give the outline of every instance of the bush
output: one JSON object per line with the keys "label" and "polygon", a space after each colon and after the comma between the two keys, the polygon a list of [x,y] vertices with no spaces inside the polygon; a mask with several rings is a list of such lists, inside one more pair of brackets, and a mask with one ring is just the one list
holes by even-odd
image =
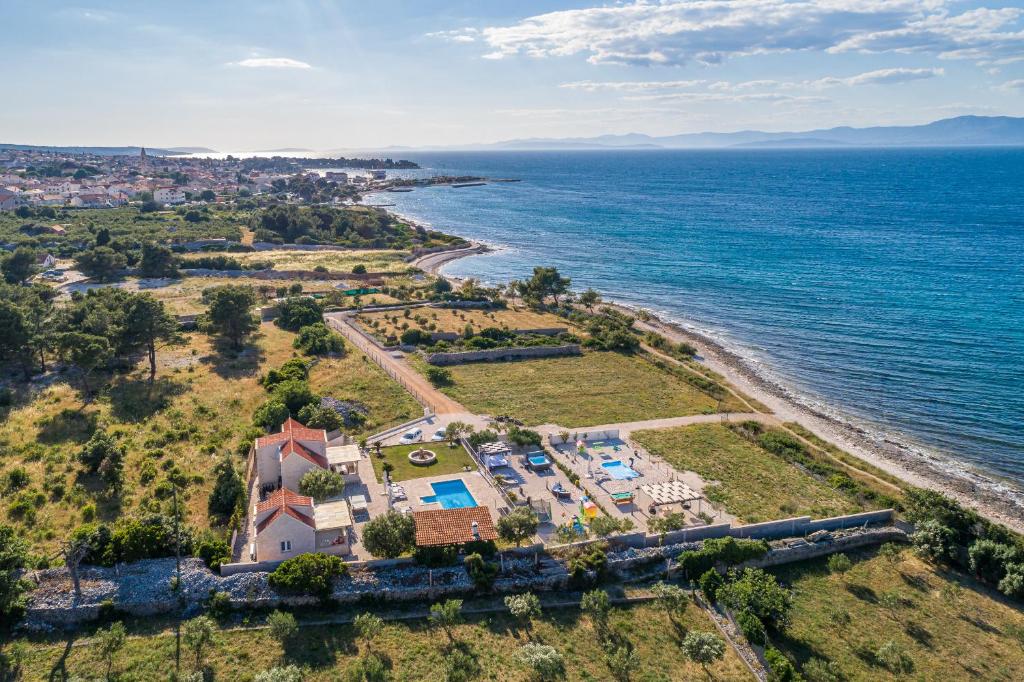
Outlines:
{"label": "bush", "polygon": [[285,667],[277,667],[266,670],[259,673],[253,678],[253,682],[303,682],[303,675],[300,669],[294,665],[290,665]]}
{"label": "bush", "polygon": [[932,562],[943,562],[953,560],[956,556],[956,533],[953,529],[942,524],[936,520],[926,520],[917,525],[916,531],[912,534],[911,539],[916,553],[923,558]]}
{"label": "bush", "polygon": [[763,622],[754,614],[747,610],[743,610],[736,616],[736,621],[743,635],[750,643],[763,646],[766,642],[766,632]]}
{"label": "bush", "polygon": [[231,549],[227,541],[216,537],[213,533],[208,531],[197,541],[195,549],[195,555],[202,559],[207,566],[215,571],[219,570],[221,564],[230,562],[231,554]]}
{"label": "bush", "polygon": [[425,371],[426,378],[435,386],[450,386],[453,382],[453,376],[449,369],[440,367],[430,366]]}
{"label": "bush", "polygon": [[570,585],[576,588],[584,587],[595,584],[604,578],[607,567],[607,558],[604,547],[598,544],[594,544],[579,549],[569,556],[567,564],[567,569],[570,576]]}
{"label": "bush", "polygon": [[529,668],[536,679],[543,682],[559,679],[563,676],[565,669],[563,657],[553,646],[531,642],[519,647],[518,658],[525,666]]}
{"label": "bush", "polygon": [[386,559],[395,558],[412,549],[415,543],[416,527],[412,517],[393,510],[372,519],[363,527],[362,537],[364,546],[371,554],[377,557]]}
{"label": "bush", "polygon": [[272,637],[283,646],[287,645],[298,633],[298,626],[296,618],[290,613],[278,610],[275,610],[268,615],[266,622]]}
{"label": "bush", "polygon": [[336,556],[318,553],[307,553],[288,559],[280,565],[270,575],[268,581],[271,587],[284,592],[314,595],[324,599],[330,596],[333,578],[347,574],[347,568],[342,560]]}
{"label": "bush", "polygon": [[797,682],[800,678],[795,668],[790,660],[777,649],[770,647],[765,651],[765,658],[769,667],[769,682]]}
{"label": "bush", "polygon": [[229,457],[225,456],[220,459],[215,467],[216,480],[208,501],[208,509],[211,515],[227,518],[233,514],[245,495],[244,486],[238,473]]}
{"label": "bush", "polygon": [[210,597],[207,603],[207,608],[211,615],[218,620],[222,620],[228,617],[232,611],[231,599],[229,594],[211,589]]}
{"label": "bush", "polygon": [[712,568],[704,572],[700,577],[698,581],[701,590],[709,601],[716,602],[718,598],[718,591],[724,585],[725,581],[722,575],[716,569]]}
{"label": "bush", "polygon": [[269,392],[278,384],[285,381],[290,380],[304,381],[308,380],[309,370],[309,364],[300,358],[294,357],[283,363],[281,367],[269,370],[267,374],[261,378],[260,382]]}
{"label": "bush", "polygon": [[328,407],[324,407],[315,403],[310,403],[300,409],[297,415],[298,420],[310,428],[323,429],[328,432],[340,429],[343,425],[343,419],[336,411]]}
{"label": "bush", "polygon": [[724,604],[735,611],[747,611],[762,621],[780,630],[786,626],[791,605],[791,597],[788,591],[781,587],[775,577],[761,569],[747,568],[740,575],[730,574],[731,580],[717,590],[717,597]]}
{"label": "bush", "polygon": [[481,591],[489,591],[493,585],[498,573],[498,565],[485,561],[479,553],[474,553],[466,556],[464,560],[464,567],[477,589]]}
{"label": "bush", "polygon": [[356,264],[351,271],[352,274],[366,274],[367,270],[366,266],[363,264]]}
{"label": "bush", "polygon": [[678,558],[680,567],[687,576],[703,575],[707,570],[720,565],[726,567],[731,566],[764,556],[768,550],[768,543],[762,540],[740,540],[730,537],[705,540],[700,550],[682,552]]}
{"label": "bush", "polygon": [[273,430],[282,425],[286,421],[290,414],[287,406],[279,400],[275,399],[271,399],[263,404],[254,411],[253,418],[253,423],[257,426],[261,427],[266,430]]}
{"label": "bush", "polygon": [[305,297],[290,297],[278,304],[279,314],[274,323],[281,328],[291,331],[297,331],[303,327],[319,323],[322,324],[323,308],[316,299]]}
{"label": "bush", "polygon": [[498,519],[496,530],[500,538],[507,542],[513,542],[518,546],[525,540],[529,539],[536,533],[539,523],[538,517],[529,508],[521,507]]}
{"label": "bush", "polygon": [[346,486],[342,475],[328,469],[315,468],[305,473],[300,480],[299,487],[299,492],[312,498],[318,503],[341,494]]}
{"label": "bush", "polygon": [[457,547],[453,546],[433,546],[431,547],[417,547],[413,554],[414,561],[419,565],[431,568],[439,568],[443,567],[454,566],[457,562],[459,551]]}
{"label": "bush", "polygon": [[292,415],[296,415],[306,406],[312,404],[319,404],[321,398],[313,392],[306,380],[288,379],[275,385],[271,391],[272,399],[284,404]]}
{"label": "bush", "polygon": [[325,355],[333,353],[341,353],[344,349],[344,342],[342,336],[328,328],[322,321],[299,328],[297,337],[293,341],[293,347],[308,355]]}

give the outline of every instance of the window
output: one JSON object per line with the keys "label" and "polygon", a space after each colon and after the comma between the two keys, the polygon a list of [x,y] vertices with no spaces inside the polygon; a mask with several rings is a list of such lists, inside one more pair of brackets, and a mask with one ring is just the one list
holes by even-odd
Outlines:
{"label": "window", "polygon": [[290,540],[284,540],[286,541],[281,541],[280,545],[282,553],[286,553],[291,551],[292,545]]}

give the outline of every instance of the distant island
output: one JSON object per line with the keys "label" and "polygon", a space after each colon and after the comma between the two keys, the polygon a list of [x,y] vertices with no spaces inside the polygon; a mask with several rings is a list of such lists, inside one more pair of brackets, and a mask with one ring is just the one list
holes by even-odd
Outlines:
{"label": "distant island", "polygon": [[470,150],[582,150],[633,149],[704,149],[741,147],[806,148],[851,147],[1006,146],[1024,146],[1024,118],[1003,116],[959,116],[922,125],[855,128],[847,126],[806,131],[782,132],[751,131],[689,133],[667,136],[652,136],[640,133],[572,138],[540,138],[516,139],[493,143],[452,147],[447,149]]}

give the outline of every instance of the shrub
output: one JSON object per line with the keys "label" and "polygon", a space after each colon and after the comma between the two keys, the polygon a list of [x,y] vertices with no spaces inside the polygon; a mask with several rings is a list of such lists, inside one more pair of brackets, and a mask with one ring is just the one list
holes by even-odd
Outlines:
{"label": "shrub", "polygon": [[5,476],[6,481],[5,486],[7,493],[18,491],[28,486],[30,482],[30,477],[27,471],[22,467],[16,467],[9,470]]}
{"label": "shrub", "polygon": [[351,269],[352,274],[366,274],[367,270],[366,266],[363,264],[357,264]]}
{"label": "shrub", "polygon": [[570,585],[577,588],[594,584],[603,579],[607,568],[607,558],[604,546],[593,544],[578,550],[569,556],[567,564],[567,569],[570,576]]}
{"label": "shrub", "polygon": [[603,638],[607,634],[608,626],[608,621],[611,609],[611,603],[607,592],[603,590],[593,590],[583,594],[580,604],[580,609],[589,616],[599,636]]}
{"label": "shrub", "polygon": [[229,616],[232,610],[231,599],[228,593],[211,589],[210,597],[207,602],[207,609],[214,618],[221,620]]}
{"label": "shrub", "polygon": [[682,644],[683,653],[689,660],[700,665],[707,674],[707,665],[724,658],[725,650],[725,643],[719,636],[712,632],[690,631],[685,637]]}
{"label": "shrub", "polygon": [[372,519],[363,527],[362,537],[365,548],[376,557],[389,559],[395,558],[412,549],[415,543],[415,522],[411,516],[393,510]]}
{"label": "shrub", "polygon": [[269,370],[267,374],[261,378],[260,382],[268,391],[273,389],[277,384],[290,379],[304,381],[308,380],[309,366],[305,361],[300,358],[295,357],[287,361],[279,368]]}
{"label": "shrub", "polygon": [[425,371],[426,378],[435,386],[447,386],[453,384],[453,375],[448,369],[440,367],[430,366]]}
{"label": "shrub", "polygon": [[342,336],[328,328],[322,321],[300,328],[296,337],[293,341],[293,347],[308,355],[325,355],[333,353],[341,353],[344,349],[344,342]]}
{"label": "shrub", "polygon": [[291,331],[297,331],[303,327],[322,322],[323,309],[319,302],[313,298],[303,297],[290,297],[278,304],[279,314],[274,323],[283,329]]}
{"label": "shrub", "polygon": [[785,627],[791,605],[791,595],[780,586],[775,577],[761,569],[747,568],[739,575],[731,574],[732,579],[717,590],[717,598],[728,607],[736,611],[748,611],[765,623],[771,624],[778,629]]}
{"label": "shrub", "polygon": [[707,599],[712,602],[716,602],[718,597],[718,591],[724,585],[725,581],[722,575],[715,569],[711,568],[704,572],[699,578],[698,583],[702,591]]}
{"label": "shrub", "polygon": [[506,542],[513,542],[518,546],[536,533],[539,523],[538,517],[529,508],[521,507],[515,509],[498,520],[496,528],[499,537]]}
{"label": "shrub", "polygon": [[270,574],[268,581],[271,587],[284,592],[315,595],[325,600],[330,594],[333,578],[344,575],[348,569],[338,556],[316,553],[308,553],[299,555],[285,561]]}
{"label": "shrub", "polygon": [[802,673],[807,682],[843,682],[846,678],[837,664],[832,661],[828,661],[818,658],[813,658],[806,662],[802,669]]}
{"label": "shrub", "polygon": [[124,449],[118,445],[116,439],[111,435],[102,430],[96,430],[76,456],[90,474],[98,473],[105,462],[112,460],[122,460],[124,456]]}
{"label": "shrub", "polygon": [[342,417],[333,409],[314,403],[310,403],[300,409],[297,415],[297,420],[311,428],[323,429],[328,432],[340,429],[343,425]]}
{"label": "shrub", "polygon": [[527,592],[521,594],[509,595],[504,598],[504,602],[510,613],[516,619],[527,623],[534,618],[540,617],[541,613],[541,607],[539,598],[535,594]]}
{"label": "shrub", "polygon": [[653,533],[665,533],[681,529],[687,525],[686,516],[682,513],[677,512],[651,518],[648,522],[648,528]]}
{"label": "shrub", "polygon": [[300,669],[294,665],[290,665],[285,667],[277,667],[266,670],[259,673],[253,678],[254,682],[303,682],[303,675]]}
{"label": "shrub", "polygon": [[790,660],[778,650],[770,646],[765,652],[765,658],[769,667],[769,682],[797,682],[800,678],[795,668]]}
{"label": "shrub", "polygon": [[942,562],[952,560],[956,555],[956,532],[951,528],[942,524],[936,520],[926,520],[919,524],[911,537],[912,543],[917,554],[928,561],[935,562]]}
{"label": "shrub", "polygon": [[271,391],[272,398],[281,403],[287,408],[290,414],[297,415],[303,407],[320,402],[320,397],[313,393],[308,383],[304,380],[289,379],[276,384]]}
{"label": "shrub", "polygon": [[766,632],[763,622],[754,614],[748,610],[743,610],[736,616],[736,621],[744,637],[751,643],[763,646],[766,642]]}
{"label": "shrub", "polygon": [[214,469],[216,479],[208,501],[208,509],[211,515],[222,517],[228,517],[233,513],[245,494],[244,486],[238,473],[229,457],[225,456],[220,459]]}
{"label": "shrub", "polygon": [[295,636],[298,632],[298,626],[296,618],[290,613],[279,610],[275,610],[267,616],[266,622],[272,637],[283,646],[287,645]]}
{"label": "shrub", "polygon": [[326,469],[316,468],[305,473],[299,481],[299,493],[313,498],[315,502],[320,502],[339,495],[344,491],[345,483],[342,474]]}
{"label": "shrub", "polygon": [[558,679],[563,676],[565,668],[563,656],[553,646],[531,642],[520,647],[518,654],[519,660],[530,669],[535,679],[544,682]]}
{"label": "shrub", "polygon": [[[275,399],[271,399],[263,404],[254,411],[253,418],[254,424],[267,430],[271,430],[278,427],[286,421],[290,414],[287,406],[279,400]],[[246,447],[250,446],[247,442]]]}
{"label": "shrub", "polygon": [[464,560],[464,567],[477,589],[483,591],[489,591],[493,585],[498,573],[498,565],[485,561],[479,553],[474,553],[466,556]]}
{"label": "shrub", "polygon": [[678,560],[681,568],[687,576],[702,575],[709,569],[720,565],[726,567],[731,566],[764,556],[768,550],[768,543],[762,540],[740,540],[730,537],[705,540],[700,550],[683,552],[679,555]]}
{"label": "shrub", "polygon": [[221,564],[230,561],[231,555],[231,550],[227,541],[217,537],[211,532],[207,531],[196,543],[195,554],[203,560],[208,567],[215,571],[219,570]]}

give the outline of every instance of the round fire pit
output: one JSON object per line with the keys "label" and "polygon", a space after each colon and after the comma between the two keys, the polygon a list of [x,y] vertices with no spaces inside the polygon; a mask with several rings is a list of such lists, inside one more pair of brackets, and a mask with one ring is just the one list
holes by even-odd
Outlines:
{"label": "round fire pit", "polygon": [[420,448],[409,453],[408,458],[411,463],[415,465],[424,466],[432,464],[436,462],[437,458],[436,454],[430,450]]}

